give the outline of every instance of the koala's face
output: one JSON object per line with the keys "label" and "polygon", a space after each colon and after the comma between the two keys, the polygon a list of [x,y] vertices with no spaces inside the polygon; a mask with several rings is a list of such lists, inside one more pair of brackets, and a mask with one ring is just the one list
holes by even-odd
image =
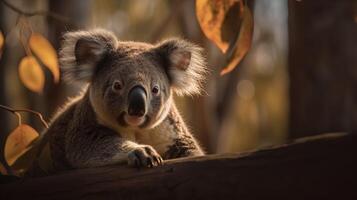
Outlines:
{"label": "koala's face", "polygon": [[95,30],[90,32],[84,31],[69,33],[64,36],[65,39],[60,56],[61,65],[66,77],[72,80],[82,80],[90,83],[89,89],[89,93],[91,104],[97,115],[100,121],[116,126],[134,128],[150,128],[154,127],[162,121],[167,115],[171,106],[172,96],[172,91],[181,94],[193,94],[199,92],[201,83],[206,70],[200,48],[188,42],[177,39],[168,40],[155,45],[133,42],[119,42],[114,35],[109,32],[102,30]]}
{"label": "koala's face", "polygon": [[98,112],[107,115],[106,118],[115,119],[115,123],[124,127],[130,126],[142,128],[149,128],[155,126],[167,113],[171,103],[171,95],[170,82],[162,65],[157,55],[149,49],[153,47],[135,43],[131,43],[128,47],[124,42],[120,46],[126,46],[126,49],[119,49],[103,60],[98,65],[98,70],[92,80],[90,88],[92,104],[96,107]]}

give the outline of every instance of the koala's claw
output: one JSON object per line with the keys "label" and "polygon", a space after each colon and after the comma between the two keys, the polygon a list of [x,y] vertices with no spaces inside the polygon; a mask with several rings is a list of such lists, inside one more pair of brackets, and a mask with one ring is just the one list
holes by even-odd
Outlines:
{"label": "koala's claw", "polygon": [[133,166],[138,168],[142,167],[146,167],[150,168],[156,166],[162,165],[163,164],[163,160],[161,157],[151,146],[145,145],[146,146],[141,146],[137,148],[136,148],[128,153],[128,162],[129,166]]}

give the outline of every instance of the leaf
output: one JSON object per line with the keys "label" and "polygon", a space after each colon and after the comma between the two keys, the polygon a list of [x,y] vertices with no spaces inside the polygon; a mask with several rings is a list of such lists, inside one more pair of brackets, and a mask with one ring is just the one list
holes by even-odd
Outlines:
{"label": "leaf", "polygon": [[228,73],[234,69],[247,53],[250,48],[252,43],[253,31],[254,24],[253,23],[253,18],[252,14],[250,10],[247,6],[244,6],[243,17],[243,19],[241,27],[238,38],[235,44],[236,46],[232,55],[230,59],[229,58],[229,63],[225,68],[221,70],[220,74],[223,75]]}
{"label": "leaf", "polygon": [[2,52],[5,41],[5,39],[3,34],[0,30],[0,59],[2,56]]}
{"label": "leaf", "polygon": [[29,41],[29,45],[31,49],[35,54],[41,61],[51,72],[54,78],[55,83],[58,83],[60,75],[58,60],[57,54],[55,50],[48,40],[45,37],[38,33],[33,33],[30,38]]}
{"label": "leaf", "polygon": [[26,152],[19,156],[11,166],[12,170],[22,173],[28,170],[28,169],[33,163],[36,159],[39,148],[38,142],[39,138],[38,136],[28,147],[26,151]]}
{"label": "leaf", "polygon": [[7,138],[5,145],[5,158],[8,164],[11,165],[22,155],[26,152],[27,152],[32,141],[38,137],[39,135],[36,130],[35,130],[31,127],[30,126],[25,124],[22,124],[19,126],[13,131],[10,134]]}
{"label": "leaf", "polygon": [[240,28],[240,20],[243,10],[243,2],[240,0],[196,0],[196,13],[200,26],[207,38],[213,41],[221,50],[224,54],[228,50],[229,46],[235,39],[238,32]]}
{"label": "leaf", "polygon": [[42,172],[50,173],[50,172],[54,170],[53,165],[52,159],[50,153],[50,148],[48,140],[48,136],[47,138],[46,135],[41,135],[45,137],[39,137],[31,143],[28,151],[20,156],[11,166],[12,169],[19,173],[23,173],[27,171],[34,164],[35,166],[40,168]]}
{"label": "leaf", "polygon": [[45,82],[45,78],[44,73],[36,60],[33,56],[25,56],[21,61],[19,65],[19,73],[20,79],[27,88],[35,92],[41,93],[43,89]]}

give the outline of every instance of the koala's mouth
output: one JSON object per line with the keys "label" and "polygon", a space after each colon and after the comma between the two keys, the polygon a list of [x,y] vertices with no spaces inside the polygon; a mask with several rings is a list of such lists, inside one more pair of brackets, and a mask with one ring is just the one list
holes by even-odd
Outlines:
{"label": "koala's mouth", "polygon": [[146,120],[146,116],[139,117],[127,115],[128,114],[124,115],[124,119],[127,124],[131,126],[141,126]]}

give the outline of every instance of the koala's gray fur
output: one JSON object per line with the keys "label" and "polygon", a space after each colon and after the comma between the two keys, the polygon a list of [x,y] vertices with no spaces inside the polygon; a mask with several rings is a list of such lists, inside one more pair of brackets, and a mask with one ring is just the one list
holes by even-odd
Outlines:
{"label": "koala's gray fur", "polygon": [[[98,30],[71,32],[64,35],[64,40],[60,54],[60,63],[66,79],[72,81],[83,81],[89,84],[81,95],[68,103],[56,116],[52,121],[50,127],[45,134],[49,134],[51,155],[56,171],[65,169],[93,167],[119,163],[127,163],[131,165],[149,167],[162,164],[162,159],[168,159],[189,156],[198,156],[204,154],[197,142],[190,133],[176,108],[172,95],[175,91],[178,95],[196,94],[201,91],[201,86],[206,70],[204,59],[201,48],[184,40],[178,39],[170,39],[154,45],[145,43],[119,41],[110,31]],[[133,117],[128,115],[128,95],[138,85],[145,93],[145,115],[141,117]]]}

